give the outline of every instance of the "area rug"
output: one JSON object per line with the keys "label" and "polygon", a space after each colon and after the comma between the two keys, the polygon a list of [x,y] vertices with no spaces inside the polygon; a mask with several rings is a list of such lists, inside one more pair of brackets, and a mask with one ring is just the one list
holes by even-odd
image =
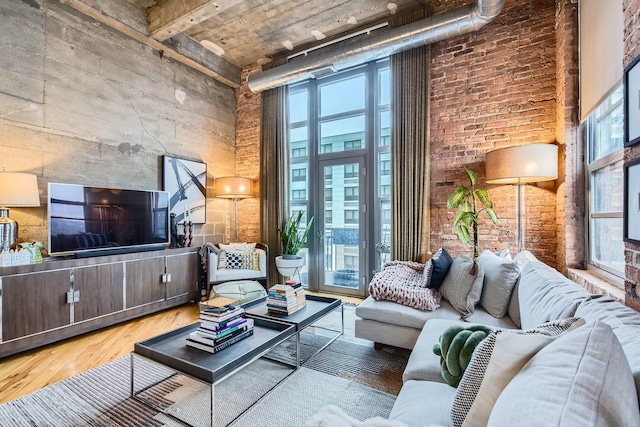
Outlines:
{"label": "area rug", "polygon": [[[215,387],[215,426],[231,425],[236,427],[263,426],[303,426],[303,422],[329,403],[342,408],[350,415],[360,419],[388,415],[401,385],[401,377],[410,352],[389,347],[377,352],[370,343],[352,338],[352,327],[346,327],[345,335],[305,362],[305,366],[294,372],[281,364],[261,359],[244,368]],[[130,398],[130,357],[127,356],[0,406],[0,426],[102,427],[119,426],[181,426],[175,420]],[[156,364],[137,359],[136,370],[137,386],[161,382],[141,395],[166,411],[188,421],[193,425],[208,425],[210,395],[208,386]],[[341,318],[335,313],[321,320],[317,327],[309,328],[301,336],[303,353],[307,358],[328,341],[325,327],[331,328],[340,324]],[[290,342],[278,348],[277,357],[290,358],[294,356],[295,342]],[[345,325],[353,319],[353,307],[345,307]]]}

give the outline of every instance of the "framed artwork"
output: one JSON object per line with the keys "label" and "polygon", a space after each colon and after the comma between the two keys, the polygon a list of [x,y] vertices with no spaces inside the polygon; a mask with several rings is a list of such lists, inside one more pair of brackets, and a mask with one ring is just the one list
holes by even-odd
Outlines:
{"label": "framed artwork", "polygon": [[176,223],[186,222],[190,221],[195,224],[204,224],[206,221],[206,199],[207,177],[207,165],[204,163],[167,156],[164,156],[163,163],[163,182],[164,190],[169,192],[170,196],[170,213],[176,213]]}
{"label": "framed artwork", "polygon": [[624,145],[631,146],[640,142],[640,55],[625,68],[624,73]]}
{"label": "framed artwork", "polygon": [[624,209],[624,240],[632,243],[640,244],[640,159],[638,159],[625,166],[624,171],[624,186],[625,190]]}

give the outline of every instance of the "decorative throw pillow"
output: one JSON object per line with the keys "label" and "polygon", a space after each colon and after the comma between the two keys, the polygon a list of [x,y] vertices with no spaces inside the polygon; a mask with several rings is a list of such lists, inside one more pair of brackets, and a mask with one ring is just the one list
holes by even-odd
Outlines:
{"label": "decorative throw pillow", "polygon": [[446,329],[439,338],[439,342],[433,346],[433,352],[440,357],[441,374],[446,383],[453,387],[457,387],[471,359],[473,353],[478,344],[492,332],[492,328],[482,325],[471,325],[467,326],[457,325],[453,325]]}
{"label": "decorative throw pillow", "polygon": [[621,345],[609,325],[599,321],[591,321],[573,332],[562,335],[533,356],[504,389],[495,402],[494,409],[485,425],[522,427],[531,425],[535,418],[537,425],[560,426],[640,426],[640,415],[635,385],[629,364]]}
{"label": "decorative throw pillow", "polygon": [[430,288],[431,279],[433,268],[433,263],[431,259],[425,263],[423,273],[423,279],[422,283],[423,283],[422,287]]}
{"label": "decorative throw pillow", "polygon": [[456,259],[451,266],[442,284],[439,289],[441,296],[451,304],[464,317],[468,317],[474,312],[475,306],[479,301],[481,297],[484,275],[484,271],[481,264],[476,263],[475,275],[470,274],[475,261],[462,253]]}
{"label": "decorative throw pillow", "polygon": [[245,252],[226,251],[226,268],[231,269],[248,269],[259,270],[259,254],[256,252],[247,253]]}
{"label": "decorative throw pillow", "polygon": [[430,260],[432,264],[432,268],[430,280],[426,287],[438,290],[443,283],[448,272],[453,262],[452,258],[449,254],[444,248],[440,248],[433,256]]}
{"label": "decorative throw pillow", "polygon": [[456,427],[486,426],[494,405],[503,390],[533,356],[557,337],[584,324],[584,320],[574,317],[540,325],[534,329],[526,331],[512,330],[498,330],[488,335],[476,348],[459,384],[451,411],[452,423]]}
{"label": "decorative throw pillow", "polygon": [[226,252],[231,251],[238,253],[243,252],[247,253],[251,253],[255,251],[256,243],[234,243],[224,244],[220,243],[218,246],[220,247],[220,252],[218,255],[218,268],[232,268],[227,266],[227,257]]}
{"label": "decorative throw pillow", "polygon": [[480,303],[483,308],[494,317],[499,318],[504,317],[507,313],[512,293],[521,271],[521,266],[519,262],[497,256],[489,250],[485,250],[478,258],[478,262],[482,265],[485,273],[483,289]]}
{"label": "decorative throw pillow", "polygon": [[505,248],[505,249],[499,251],[493,252],[495,255],[501,257],[501,258],[512,259],[509,248]]}

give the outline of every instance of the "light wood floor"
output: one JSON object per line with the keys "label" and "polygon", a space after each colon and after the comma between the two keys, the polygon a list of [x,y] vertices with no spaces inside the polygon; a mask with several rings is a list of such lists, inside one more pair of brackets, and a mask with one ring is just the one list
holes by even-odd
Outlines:
{"label": "light wood floor", "polygon": [[[157,313],[107,328],[9,357],[0,360],[0,404],[4,403],[37,390],[43,387],[68,378],[114,360],[130,353],[135,343],[196,321],[199,313],[197,304],[188,304]],[[339,296],[345,302],[358,304],[363,300],[358,298]]]}

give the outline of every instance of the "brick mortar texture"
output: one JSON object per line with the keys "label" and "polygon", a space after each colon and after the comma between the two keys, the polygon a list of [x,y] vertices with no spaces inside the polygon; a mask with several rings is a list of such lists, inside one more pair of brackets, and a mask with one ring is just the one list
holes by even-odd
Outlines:
{"label": "brick mortar texture", "polygon": [[[640,55],[640,0],[623,0],[623,6],[625,27],[624,32],[624,65],[625,67],[633,61],[636,57]],[[629,242],[625,242],[625,249],[626,266],[625,271],[626,278],[625,285],[625,303],[630,306],[640,311],[640,245]],[[625,164],[640,158],[640,145],[636,145],[625,149]]]}
{"label": "brick mortar texture", "polygon": [[252,178],[254,185],[254,198],[244,199],[238,202],[238,240],[255,242],[260,240],[260,201],[259,197],[260,158],[261,94],[252,93],[248,86],[248,76],[260,71],[262,67],[256,64],[243,69],[241,75],[241,85],[236,91],[237,108],[236,113],[236,164],[235,171],[236,175]]}
{"label": "brick mortar texture", "polygon": [[[456,211],[446,209],[446,199],[456,185],[465,183],[464,166],[477,171],[482,185],[484,181],[486,152],[498,148],[522,144],[555,142],[556,136],[556,74],[555,1],[507,1],[504,10],[493,22],[477,32],[449,39],[432,45],[431,148],[431,250],[445,245],[454,254],[472,251],[458,240],[451,227]],[[556,199],[554,187],[527,185],[525,201],[525,247],[547,264],[556,267]],[[490,185],[488,188],[499,218],[498,225],[494,227],[487,218],[483,218],[480,225],[480,243],[482,248],[497,249],[507,247],[516,250],[516,187],[509,185]],[[438,3],[434,6],[436,13],[459,5]]]}

